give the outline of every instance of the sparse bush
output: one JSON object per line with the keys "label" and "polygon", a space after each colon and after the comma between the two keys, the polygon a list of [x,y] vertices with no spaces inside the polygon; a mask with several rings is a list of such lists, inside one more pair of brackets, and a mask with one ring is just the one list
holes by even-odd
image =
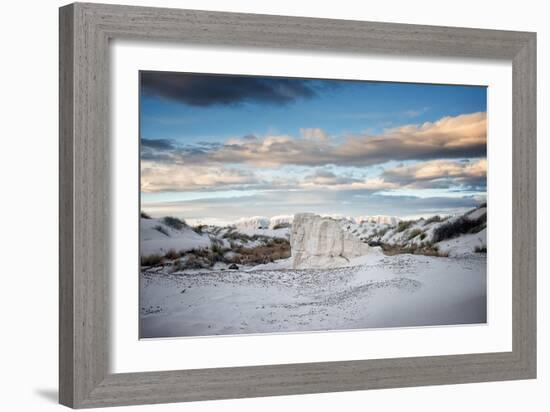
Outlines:
{"label": "sparse bush", "polygon": [[140,213],[140,217],[146,219],[151,219],[151,216],[146,213],[142,211]]}
{"label": "sparse bush", "polygon": [[159,225],[158,225],[154,227],[154,229],[163,234],[166,236],[170,237],[169,233],[166,230],[166,229]]}
{"label": "sparse bush", "polygon": [[198,234],[202,234],[204,231],[204,227],[205,229],[206,225],[199,225],[194,227],[193,226],[193,231]]}
{"label": "sparse bush", "polygon": [[168,216],[163,218],[162,221],[164,224],[177,230],[180,230],[187,226],[185,222],[180,219],[176,217],[172,217]]}
{"label": "sparse bush", "polygon": [[142,256],[141,259],[141,266],[153,266],[161,264],[164,262],[164,258],[161,256],[157,254],[152,254],[154,255]]}
{"label": "sparse bush", "polygon": [[270,241],[271,238],[265,235],[255,234],[249,238],[253,241],[259,240]]}
{"label": "sparse bush", "polygon": [[487,247],[485,246],[477,246],[474,251],[476,252],[474,253],[487,253]]}
{"label": "sparse bush", "polygon": [[210,265],[205,263],[204,259],[198,258],[196,256],[192,255],[188,255],[186,260],[185,263],[185,268],[188,269],[203,269],[209,267]]}
{"label": "sparse bush", "polygon": [[383,237],[389,230],[391,228],[387,227],[384,227],[386,228],[379,229],[376,233],[375,235],[379,237]]}
{"label": "sparse bush", "polygon": [[172,268],[172,272],[177,272],[182,270],[185,269],[185,266],[181,260],[179,260],[175,262]]}
{"label": "sparse bush", "polygon": [[440,252],[438,246],[433,246],[429,244],[404,246],[400,245],[393,245],[381,244],[383,252],[387,255],[408,254],[423,255],[427,256],[448,257],[448,253]]}
{"label": "sparse bush", "polygon": [[436,223],[439,222],[440,222],[444,219],[439,215],[434,215],[426,220],[426,224]]}
{"label": "sparse bush", "polygon": [[226,239],[235,240],[239,240],[245,242],[251,241],[252,239],[251,237],[243,233],[233,230],[231,230],[223,235],[223,238]]}
{"label": "sparse bush", "polygon": [[228,263],[242,264],[242,260],[240,255],[237,254],[228,259],[227,262]]}
{"label": "sparse bush", "polygon": [[226,249],[222,247],[219,243],[213,243],[211,247],[212,255],[212,260],[215,262],[223,261],[224,259],[223,255],[226,251]]}
{"label": "sparse bush", "polygon": [[408,235],[408,240],[410,240],[421,234],[423,232],[419,229],[418,228],[411,230]]}
{"label": "sparse bush", "polygon": [[426,237],[427,236],[426,233],[422,233],[420,236],[420,240],[423,241]]}
{"label": "sparse bush", "polygon": [[486,214],[477,219],[471,219],[460,217],[456,220],[445,223],[441,225],[434,230],[433,241],[437,242],[448,239],[454,238],[462,234],[473,233],[477,233],[486,227]]}
{"label": "sparse bush", "polygon": [[291,224],[287,222],[283,222],[285,223],[279,223],[273,226],[273,228],[274,230],[286,228],[290,228],[291,226]]}
{"label": "sparse bush", "polygon": [[[274,242],[276,241],[269,241],[264,245],[252,248],[240,247],[236,251],[240,256],[241,263],[246,264],[262,264],[271,262],[275,260],[287,258],[291,256],[290,243],[283,238],[282,241]],[[230,259],[235,263],[237,263],[234,258]]]}
{"label": "sparse bush", "polygon": [[428,256],[447,257],[450,255],[446,252],[441,252],[437,246],[424,246],[416,250],[415,254],[420,254]]}
{"label": "sparse bush", "polygon": [[200,248],[184,251],[169,250],[164,256],[153,256],[141,259],[143,263],[152,264],[162,263],[169,261],[172,266],[170,272],[175,272],[190,269],[201,269],[212,268],[216,262],[223,262],[227,264],[252,265],[263,264],[290,257],[291,253],[289,240],[282,238],[273,238],[262,236],[257,239],[264,239],[263,244],[253,247],[246,247],[246,245],[235,245],[234,249],[225,247],[223,242],[213,237],[211,247],[205,248]]}
{"label": "sparse bush", "polygon": [[408,229],[415,223],[413,220],[408,220],[410,221],[400,221],[398,224],[397,229],[397,233],[402,232]]}
{"label": "sparse bush", "polygon": [[176,252],[174,249],[170,249],[165,255],[165,258],[171,260],[173,260],[177,259],[181,256],[180,253]]}
{"label": "sparse bush", "polygon": [[202,258],[207,257],[211,254],[211,251],[208,249],[204,248],[201,248],[197,249],[192,249],[186,252],[186,254],[193,255],[197,256]]}

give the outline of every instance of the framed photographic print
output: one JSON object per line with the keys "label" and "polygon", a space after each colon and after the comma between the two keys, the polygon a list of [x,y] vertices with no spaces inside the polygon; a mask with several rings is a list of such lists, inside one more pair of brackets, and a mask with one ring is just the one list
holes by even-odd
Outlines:
{"label": "framed photographic print", "polygon": [[307,331],[486,323],[487,209],[486,87],[272,77],[142,71],[140,75],[141,189],[140,237],[140,338],[147,338]]}
{"label": "framed photographic print", "polygon": [[60,402],[77,408],[534,378],[536,374],[535,232],[536,36],[531,33],[76,3],[60,10]]}

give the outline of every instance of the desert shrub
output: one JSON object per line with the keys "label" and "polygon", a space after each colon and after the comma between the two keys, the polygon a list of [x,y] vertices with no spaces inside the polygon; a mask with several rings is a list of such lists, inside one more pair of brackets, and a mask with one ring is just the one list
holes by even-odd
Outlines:
{"label": "desert shrub", "polygon": [[209,249],[205,248],[199,248],[197,249],[192,249],[186,252],[186,254],[192,255],[203,258],[206,257],[210,256],[211,252]]}
{"label": "desert shrub", "polygon": [[223,235],[223,238],[226,239],[235,240],[239,240],[245,242],[252,240],[253,239],[249,236],[243,233],[233,230],[231,230]]}
{"label": "desert shrub", "polygon": [[153,266],[158,265],[164,262],[164,258],[161,256],[157,254],[151,254],[153,255],[143,256],[141,258],[141,266]]}
{"label": "desert shrub", "polygon": [[151,216],[146,213],[142,211],[140,213],[140,217],[146,219],[151,219]]}
{"label": "desert shrub", "polygon": [[177,272],[185,269],[186,267],[186,265],[181,260],[177,260],[172,267],[172,272]]}
{"label": "desert shrub", "polygon": [[269,242],[264,245],[252,248],[240,247],[236,251],[240,256],[241,263],[246,264],[259,264],[272,262],[276,260],[290,257],[291,253],[289,242],[283,239],[283,242]]}
{"label": "desert shrub", "polygon": [[186,260],[185,263],[185,268],[190,269],[200,269],[204,268],[204,265],[202,261],[195,256],[193,255],[188,255]]}
{"label": "desert shrub", "polygon": [[236,254],[228,259],[227,258],[227,263],[229,263],[242,264],[242,260],[241,255]]}
{"label": "desert shrub", "polygon": [[170,260],[174,260],[179,258],[181,255],[181,254],[177,252],[173,249],[170,249],[169,251],[165,253],[165,258]]}
{"label": "desert shrub", "polygon": [[379,237],[383,237],[389,230],[390,229],[389,227],[385,227],[385,228],[380,229],[374,234]]}
{"label": "desert shrub", "polygon": [[447,257],[450,255],[446,252],[441,252],[438,247],[437,245],[426,245],[418,248],[414,253],[428,256]]}
{"label": "desert shrub", "polygon": [[273,239],[265,235],[257,234],[255,234],[250,237],[250,239],[253,241],[262,240],[267,242]]}
{"label": "desert shrub", "polygon": [[290,242],[287,239],[278,237],[275,237],[270,240],[270,243],[275,244],[287,244]]}
{"label": "desert shrub", "polygon": [[172,217],[168,216],[161,219],[164,224],[177,230],[180,230],[187,226],[185,222],[180,219],[176,217]]}
{"label": "desert shrub", "polygon": [[223,256],[226,251],[226,249],[222,247],[222,245],[218,243],[213,243],[211,247],[212,255],[212,260],[215,262],[223,261],[224,260]]}
{"label": "desert shrub", "polygon": [[426,224],[441,222],[444,219],[439,215],[434,215],[426,220]]}
{"label": "desert shrub", "polygon": [[401,221],[398,223],[397,230],[398,233],[406,230],[411,227],[414,223],[414,221],[410,220],[408,221]]}
{"label": "desert shrub", "polygon": [[411,230],[408,235],[408,240],[410,240],[421,234],[423,232],[419,229],[418,228]]}
{"label": "desert shrub", "polygon": [[171,260],[175,260],[173,271],[180,271],[186,269],[199,269],[210,268],[217,262],[223,262],[229,264],[235,263],[239,265],[243,264],[254,265],[271,262],[275,260],[287,258],[291,255],[290,245],[289,241],[283,238],[271,238],[265,237],[266,241],[262,245],[254,247],[246,247],[246,245],[234,245],[230,248],[225,247],[223,243],[217,239],[212,238],[212,245],[208,248],[198,248],[177,253],[171,254],[167,253],[164,257]]}
{"label": "desert shrub", "polygon": [[487,247],[485,246],[476,246],[474,252],[477,253],[487,253]]}
{"label": "desert shrub", "polygon": [[402,246],[404,245],[395,245],[381,244],[383,252],[387,255],[408,254],[423,255],[427,256],[448,257],[448,253],[439,252],[439,248],[435,245],[427,244]]}
{"label": "desert shrub", "polygon": [[198,225],[194,227],[193,226],[193,231],[198,234],[202,234],[204,231],[204,227],[205,229],[206,225]]}
{"label": "desert shrub", "polygon": [[421,241],[425,239],[427,235],[425,234],[427,233],[423,233],[420,235],[420,239]]}
{"label": "desert shrub", "polygon": [[283,222],[285,223],[279,223],[273,226],[274,231],[275,230],[277,229],[290,228],[291,226],[291,224],[287,222]]}
{"label": "desert shrub", "polygon": [[154,229],[168,237],[170,236],[168,232],[167,233],[166,229],[159,225],[158,225],[154,227]]}
{"label": "desert shrub", "polygon": [[[217,236],[224,228],[222,227],[216,226],[211,229],[211,231],[212,233]],[[206,226],[207,225],[198,225],[201,227],[201,231],[203,231]]]}
{"label": "desert shrub", "polygon": [[437,242],[448,239],[454,238],[462,234],[472,233],[476,233],[486,227],[486,214],[477,219],[471,219],[460,217],[457,219],[443,224],[436,228],[435,228],[433,237],[435,242]]}

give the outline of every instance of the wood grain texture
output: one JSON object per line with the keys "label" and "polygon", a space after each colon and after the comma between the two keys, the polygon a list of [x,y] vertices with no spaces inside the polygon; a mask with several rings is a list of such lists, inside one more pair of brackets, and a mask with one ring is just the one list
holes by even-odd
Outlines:
{"label": "wood grain texture", "polygon": [[513,252],[513,352],[518,352],[524,366],[535,376],[536,370],[536,219],[536,37],[532,36],[525,44],[513,59]]}
{"label": "wood grain texture", "polygon": [[74,373],[73,360],[74,356],[73,345],[74,334],[73,321],[73,257],[72,253],[73,247],[73,118],[74,107],[73,92],[73,54],[74,20],[69,12],[73,7],[64,9],[60,14],[59,59],[60,68],[59,79],[59,131],[60,135],[59,152],[59,252],[59,367],[59,401],[65,404],[73,404],[73,391]]}
{"label": "wood grain texture", "polygon": [[[261,15],[76,3],[60,9],[60,403],[76,408],[280,395],[531,378],[536,374],[536,97],[536,36],[532,33]],[[281,365],[122,374],[109,374],[108,332],[109,192],[109,40],[117,38],[183,42],[187,44],[238,46],[352,53],[400,54],[438,57],[506,59],[513,63],[513,168],[513,351],[499,353]]]}

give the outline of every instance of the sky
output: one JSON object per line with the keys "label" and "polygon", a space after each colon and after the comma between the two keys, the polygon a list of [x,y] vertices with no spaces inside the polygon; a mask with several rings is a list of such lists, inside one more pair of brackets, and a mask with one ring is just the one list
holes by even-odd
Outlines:
{"label": "sky", "polygon": [[145,71],[140,73],[140,131],[141,209],[153,216],[177,216],[193,224],[229,224],[243,217],[289,215],[302,212],[347,216],[388,215],[404,218],[459,213],[486,200],[486,88],[482,86],[464,86],[251,76],[218,75]]}

